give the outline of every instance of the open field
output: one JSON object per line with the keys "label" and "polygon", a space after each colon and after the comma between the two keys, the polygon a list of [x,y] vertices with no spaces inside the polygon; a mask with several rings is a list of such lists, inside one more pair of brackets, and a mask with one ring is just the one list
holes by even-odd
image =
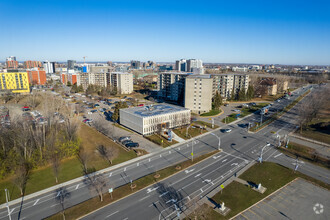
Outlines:
{"label": "open field", "polygon": [[[89,155],[88,162],[89,167],[93,167],[98,170],[108,167],[109,163],[103,159],[96,153],[95,149],[97,145],[102,144],[106,146],[110,146],[118,149],[115,157],[113,160],[113,165],[129,160],[136,157],[136,153],[132,151],[127,152],[108,138],[91,128],[86,125],[82,124],[78,132],[78,137],[80,138],[83,148],[87,151]],[[30,178],[27,183],[26,190],[26,195],[30,194],[49,187],[56,185],[55,178],[53,171],[51,166],[45,166],[32,171]],[[75,178],[82,176],[81,165],[76,157],[73,157],[62,160],[61,163],[60,170],[58,179],[59,183],[62,183]],[[20,197],[20,193],[18,188],[13,184],[12,177],[8,178],[0,181],[0,204],[5,202],[4,192],[3,194],[5,188],[9,189],[12,200]]]}

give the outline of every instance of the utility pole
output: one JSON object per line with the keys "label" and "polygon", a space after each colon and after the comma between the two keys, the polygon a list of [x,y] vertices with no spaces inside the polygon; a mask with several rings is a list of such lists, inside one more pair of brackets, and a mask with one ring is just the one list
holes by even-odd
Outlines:
{"label": "utility pole", "polygon": [[11,214],[8,202],[9,192],[9,190],[5,188],[5,192],[7,207],[9,220],[11,220]]}

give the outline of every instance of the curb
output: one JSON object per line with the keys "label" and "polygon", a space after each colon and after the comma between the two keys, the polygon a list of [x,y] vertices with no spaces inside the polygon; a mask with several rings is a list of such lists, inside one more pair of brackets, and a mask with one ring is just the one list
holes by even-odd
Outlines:
{"label": "curb", "polygon": [[273,192],[264,198],[255,203],[242,211],[237,214],[228,220],[231,220],[235,218],[241,214],[248,210],[254,206],[258,204],[264,200],[271,196],[277,192],[290,184],[300,178],[298,177],[296,178],[283,186]]}

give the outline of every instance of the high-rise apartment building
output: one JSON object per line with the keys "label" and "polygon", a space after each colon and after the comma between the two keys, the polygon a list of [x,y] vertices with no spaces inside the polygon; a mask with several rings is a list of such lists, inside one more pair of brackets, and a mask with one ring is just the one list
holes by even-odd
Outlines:
{"label": "high-rise apartment building", "polygon": [[230,98],[232,94],[233,91],[235,95],[242,89],[245,89],[245,93],[247,91],[249,84],[249,75],[245,74],[214,74],[213,76],[212,74],[213,80],[213,96],[218,90],[220,95],[224,98]]}
{"label": "high-rise apartment building", "polygon": [[27,69],[36,68],[40,68],[42,67],[42,63],[39,61],[35,61],[27,60],[29,61],[24,61],[24,68]]}
{"label": "high-rise apartment building", "polygon": [[187,72],[188,68],[187,70],[187,61],[185,59],[181,59],[181,60],[176,61],[176,67],[175,65],[176,70],[180,72],[181,71],[183,72]]}
{"label": "high-rise apartment building", "polygon": [[140,61],[132,60],[131,63],[131,67],[129,68],[134,69],[141,69],[141,62]]}
{"label": "high-rise apartment building", "polygon": [[165,100],[176,102],[181,105],[185,104],[184,103],[185,83],[185,78],[189,75],[191,74],[187,73],[173,72],[165,72],[163,73],[159,73],[158,78],[158,97]]}
{"label": "high-rise apartment building", "polygon": [[117,92],[120,94],[129,94],[133,92],[133,74],[131,73],[115,72],[113,72],[109,74],[108,83],[108,85],[117,88]]}
{"label": "high-rise apartment building", "polygon": [[212,108],[212,96],[213,80],[210,75],[190,75],[185,78],[185,92],[184,107],[189,109],[194,113],[200,114],[205,112],[209,112]]}
{"label": "high-rise apartment building", "polygon": [[26,93],[30,92],[28,75],[27,72],[7,72],[5,73],[0,73],[0,93],[12,92],[13,93]]}
{"label": "high-rise apartment building", "polygon": [[77,86],[82,85],[84,89],[87,89],[88,85],[93,84],[91,85],[96,85],[102,87],[106,87],[107,85],[107,73],[86,73],[82,72],[82,73],[77,74]]}
{"label": "high-rise apartment building", "polygon": [[18,62],[16,61],[16,57],[14,56],[9,56],[11,57],[7,57],[6,60],[6,65],[7,69],[17,69],[18,67]]}
{"label": "high-rise apartment building", "polygon": [[55,73],[55,62],[44,61],[43,64],[44,69],[46,73],[46,74]]}
{"label": "high-rise apartment building", "polygon": [[188,60],[187,61],[187,72],[193,72],[194,69],[201,69],[203,66],[202,60],[196,59],[190,59]]}
{"label": "high-rise apartment building", "polygon": [[74,60],[68,60],[67,63],[67,68],[70,69],[74,69],[75,65],[76,65],[76,61]]}
{"label": "high-rise apartment building", "polygon": [[69,81],[71,84],[72,85],[76,84],[76,82],[78,86],[78,79],[77,72],[76,74],[73,70],[72,72],[70,71],[66,72],[61,73],[61,82],[66,85],[67,85]]}
{"label": "high-rise apartment building", "polygon": [[46,72],[43,70],[38,69],[40,68],[33,68],[29,70],[27,70],[28,75],[29,83],[35,85],[45,85],[47,80],[46,79]]}

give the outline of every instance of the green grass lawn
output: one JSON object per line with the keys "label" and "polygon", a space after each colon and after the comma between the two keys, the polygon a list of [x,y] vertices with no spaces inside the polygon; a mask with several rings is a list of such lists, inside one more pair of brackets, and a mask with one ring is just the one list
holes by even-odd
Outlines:
{"label": "green grass lawn", "polygon": [[134,133],[132,131],[116,123],[115,122],[114,126],[122,129],[131,133]]}
{"label": "green grass lawn", "polygon": [[[228,219],[232,217],[259,201],[286,184],[298,177],[300,177],[312,182],[325,188],[330,189],[330,185],[307,176],[298,172],[294,173],[293,174],[293,170],[274,163],[268,162],[264,162],[261,164],[256,164],[242,174],[239,178],[256,183],[257,184],[261,183],[267,189],[264,194],[259,193],[240,183],[234,181],[224,188],[222,193],[220,192],[215,195],[212,199],[218,203],[224,202],[226,206],[232,210],[225,217],[213,211],[211,207],[201,207],[209,210],[205,211],[209,214],[203,219]],[[190,215],[188,219],[194,219],[194,215]]]}
{"label": "green grass lawn", "polygon": [[[90,155],[88,163],[90,167],[94,167],[97,171],[98,170],[105,168],[109,166],[109,164],[97,154],[95,152],[95,147],[99,144],[103,144],[106,146],[110,145],[116,147],[118,151],[117,157],[113,161],[113,165],[118,164],[136,157],[136,153],[132,151],[127,152],[108,138],[86,125],[82,124],[81,128],[78,132],[78,135],[84,148]],[[32,171],[30,178],[27,183],[26,190],[26,195],[30,194],[49,187],[56,185],[55,178],[53,171],[51,166],[47,166]],[[82,172],[80,164],[76,157],[73,157],[62,160],[60,170],[58,181],[62,183],[78,177],[82,176]],[[18,188],[11,182],[12,177],[0,181],[0,204],[5,202],[4,189],[6,188],[10,190],[11,200],[13,200],[20,197],[20,193]]]}
{"label": "green grass lawn", "polygon": [[292,156],[298,156],[299,158],[314,164],[328,168],[330,168],[330,160],[323,156],[316,153],[315,149],[302,145],[292,142],[290,142],[288,146],[288,148],[283,147],[279,148],[283,152]]}
{"label": "green grass lawn", "polygon": [[302,133],[300,133],[300,129],[299,128],[296,132],[297,134],[307,138],[311,139],[325,143],[330,144],[330,120],[329,113],[326,118],[316,119],[305,128],[302,131]]}
{"label": "green grass lawn", "polygon": [[[196,121],[192,123],[198,124],[204,126],[205,126],[212,129],[212,124],[213,123],[210,123],[202,121]],[[213,129],[215,129],[219,127],[219,126],[214,124],[214,128]]]}
{"label": "green grass lawn", "polygon": [[255,106],[252,106],[249,108],[246,107],[242,108],[240,113],[233,113],[222,120],[223,123],[230,123],[236,120],[237,120],[236,114],[241,114],[237,117],[240,118],[242,118],[250,114],[251,114],[269,104],[270,103],[259,103]]}
{"label": "green grass lawn", "polygon": [[[198,127],[194,127],[197,125],[193,126],[191,126],[188,130],[188,138],[186,135],[186,131],[187,131],[186,127],[181,128],[177,128],[173,130],[175,134],[176,134],[180,137],[187,140],[188,139],[192,138],[190,137],[195,137],[203,133],[207,132],[207,130],[199,128],[199,125]],[[202,127],[204,128],[203,125]]]}
{"label": "green grass lawn", "polygon": [[206,113],[201,114],[200,116],[204,116],[202,117],[207,116],[214,116],[219,114],[220,112],[221,114],[221,110],[218,110],[214,109]]}
{"label": "green grass lawn", "polygon": [[[156,144],[161,146],[164,147],[164,148],[172,145],[178,143],[177,141],[173,140],[171,141],[173,142],[170,142],[165,138],[163,136],[156,134],[152,134],[154,135],[145,136],[145,138],[151,141]],[[163,139],[163,143],[162,141]]]}

